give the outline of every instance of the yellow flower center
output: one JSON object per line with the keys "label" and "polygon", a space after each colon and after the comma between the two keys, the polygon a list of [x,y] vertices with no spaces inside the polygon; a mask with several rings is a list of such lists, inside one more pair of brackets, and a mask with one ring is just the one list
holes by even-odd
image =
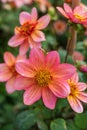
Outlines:
{"label": "yellow flower center", "polygon": [[52,77],[49,71],[45,70],[40,70],[36,73],[35,78],[35,79],[38,85],[42,87],[47,86],[48,86],[49,82],[51,81]]}
{"label": "yellow flower center", "polygon": [[84,19],[83,17],[78,14],[74,14],[75,17],[81,21]]}
{"label": "yellow flower center", "polygon": [[19,27],[16,27],[16,30],[21,33],[21,34],[25,36],[29,36],[34,30],[36,26],[37,22],[33,23],[25,22],[27,23],[25,23]]}
{"label": "yellow flower center", "polygon": [[68,82],[68,83],[70,87],[70,95],[74,96],[78,94],[78,90],[76,84],[75,83],[70,81],[69,79]]}

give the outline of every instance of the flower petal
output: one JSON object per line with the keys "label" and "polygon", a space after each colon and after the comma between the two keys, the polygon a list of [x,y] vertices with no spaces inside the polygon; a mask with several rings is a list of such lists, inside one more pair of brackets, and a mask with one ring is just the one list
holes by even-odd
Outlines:
{"label": "flower petal", "polygon": [[70,6],[68,4],[64,3],[64,9],[66,13],[68,13],[72,14],[72,10]]}
{"label": "flower petal", "polygon": [[81,92],[77,94],[76,97],[80,100],[85,103],[87,103],[87,93]]}
{"label": "flower petal", "polygon": [[26,54],[29,48],[29,44],[26,40],[23,42],[24,43],[20,45],[19,54],[22,55]]}
{"label": "flower petal", "polygon": [[69,18],[65,11],[60,7],[57,7],[57,10],[64,16],[68,19]]}
{"label": "flower petal", "polygon": [[45,56],[43,52],[41,52],[43,51],[38,48],[33,48],[30,53],[30,57],[28,58],[30,58],[30,62],[31,62],[34,68],[39,69],[43,67],[45,67]]}
{"label": "flower petal", "polygon": [[60,62],[60,58],[58,53],[56,52],[58,51],[50,51],[52,52],[48,52],[46,56],[46,65],[48,69],[50,68],[51,69],[55,67],[57,67]]}
{"label": "flower petal", "polygon": [[36,42],[46,41],[45,40],[45,36],[43,32],[37,30],[35,31],[31,34],[32,39]]}
{"label": "flower petal", "polygon": [[83,111],[83,107],[81,103],[78,99],[74,97],[74,99],[72,96],[68,96],[68,101],[71,107],[74,111],[78,113],[82,113]]}
{"label": "flower petal", "polygon": [[42,90],[42,98],[44,103],[47,108],[54,109],[56,104],[57,98],[56,97],[51,91],[48,87],[44,87]]}
{"label": "flower petal", "polygon": [[14,47],[18,46],[24,42],[25,38],[26,37],[24,37],[19,34],[12,36],[12,38],[8,41],[8,45],[12,47]]}
{"label": "flower petal", "polygon": [[41,98],[41,88],[35,85],[31,86],[25,91],[23,99],[24,100],[24,104],[27,105],[31,105],[37,101]]}
{"label": "flower petal", "polygon": [[14,85],[16,90],[25,90],[34,83],[33,79],[29,78],[26,78],[21,76],[17,76],[16,81],[15,79],[15,84]]}
{"label": "flower petal", "polygon": [[77,83],[79,79],[77,71],[71,78],[71,79],[68,80],[72,81],[70,82]]}
{"label": "flower petal", "polygon": [[4,60],[8,67],[9,66],[13,66],[15,64],[15,60],[16,60],[14,56],[13,57],[12,53],[8,52],[5,52],[4,55]]}
{"label": "flower petal", "polygon": [[21,75],[25,77],[34,77],[35,74],[33,69],[31,65],[27,62],[23,61],[19,62],[17,62],[16,65],[16,71]]}
{"label": "flower petal", "polygon": [[49,84],[49,87],[54,94],[56,96],[60,98],[64,98],[67,97],[70,92],[70,87],[69,86],[65,81],[57,79],[55,80],[54,78],[54,81]]}
{"label": "flower petal", "polygon": [[30,48],[41,48],[41,43],[39,42],[35,42],[30,36],[29,39],[28,38]]}
{"label": "flower petal", "polygon": [[19,18],[20,24],[22,25],[27,22],[30,22],[31,18],[31,15],[29,13],[25,12],[21,12]]}
{"label": "flower petal", "polygon": [[16,77],[12,77],[11,80],[10,78],[6,84],[6,91],[10,94],[14,92],[15,91],[16,91],[14,86],[15,80]]}
{"label": "flower petal", "polygon": [[76,68],[72,65],[71,64],[67,64],[63,63],[64,64],[59,64],[57,68],[57,73],[56,71],[57,75],[56,74],[57,78],[67,79],[71,78],[72,75],[76,72]]}
{"label": "flower petal", "polygon": [[50,21],[50,16],[48,15],[44,15],[46,16],[42,16],[38,21],[38,25],[37,23],[36,29],[43,29],[47,27]]}
{"label": "flower petal", "polygon": [[3,63],[1,64],[0,65],[0,82],[4,82],[8,80],[12,77],[12,74],[9,69],[7,65]]}
{"label": "flower petal", "polygon": [[79,82],[76,84],[79,91],[83,91],[87,88],[87,84],[82,82]]}
{"label": "flower petal", "polygon": [[31,12],[31,21],[29,22],[35,22],[37,20],[38,16],[37,9],[34,7]]}

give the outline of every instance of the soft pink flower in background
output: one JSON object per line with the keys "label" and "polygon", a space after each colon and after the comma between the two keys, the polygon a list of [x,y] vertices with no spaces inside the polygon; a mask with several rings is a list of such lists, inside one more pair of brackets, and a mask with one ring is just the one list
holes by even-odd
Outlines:
{"label": "soft pink flower in background", "polygon": [[6,89],[8,93],[13,93],[15,91],[14,84],[16,78],[19,74],[17,72],[15,68],[15,64],[17,61],[21,61],[21,60],[25,59],[25,56],[21,56],[23,57],[19,56],[16,58],[12,55],[13,54],[9,52],[5,52],[4,55],[4,59],[5,63],[1,63],[0,66],[0,82],[7,82],[6,85]]}
{"label": "soft pink flower in background", "polygon": [[61,7],[57,7],[58,11],[64,16],[72,22],[77,23],[84,25],[87,25],[87,9],[86,9],[82,6],[80,5],[76,7],[72,10],[72,9],[68,4],[64,3],[64,9]]}
{"label": "soft pink flower in background", "polygon": [[40,9],[42,12],[46,12],[46,9],[52,6],[50,2],[47,0],[34,0],[35,2],[39,4]]}
{"label": "soft pink flower in background", "polygon": [[74,62],[79,61],[84,61],[84,55],[81,53],[77,51],[74,51],[73,56],[72,54],[73,61],[76,61]]}
{"label": "soft pink flower in background", "polygon": [[71,77],[73,78],[68,79],[68,82],[67,80],[69,87],[70,85],[70,93],[67,98],[70,105],[73,110],[78,113],[82,113],[83,111],[83,107],[81,103],[81,101],[85,103],[87,103],[87,93],[86,92],[82,92],[87,88],[87,84],[83,83],[84,82],[79,82],[79,78],[77,73],[76,73]]}
{"label": "soft pink flower in background", "polygon": [[33,0],[1,0],[2,3],[9,3],[9,4],[13,3],[15,5],[13,6],[20,7],[21,7],[25,5],[30,4],[28,5],[32,4]]}
{"label": "soft pink flower in background", "polygon": [[17,72],[26,78],[24,79],[23,80],[20,76],[16,81],[15,84],[15,88],[19,90],[25,89],[23,100],[24,100],[24,104],[29,105],[30,105],[37,101],[42,97],[44,103],[46,107],[51,108],[49,109],[54,109],[56,103],[57,97],[61,98],[65,98],[70,92],[70,89],[66,81],[65,80],[72,76],[76,70],[74,66],[69,64],[60,64],[60,61],[59,54],[55,51],[50,52],[46,54],[44,54],[44,52],[37,48],[33,48],[30,53],[30,57],[28,61],[24,62],[17,62],[16,67]]}
{"label": "soft pink flower in background", "polygon": [[66,22],[62,20],[58,20],[54,22],[54,28],[57,34],[61,35],[62,34],[66,31],[67,27]]}
{"label": "soft pink flower in background", "polygon": [[20,53],[25,54],[29,48],[29,47],[32,48],[36,47],[40,48],[41,46],[40,42],[41,42],[45,40],[45,36],[43,32],[41,30],[45,28],[46,28],[50,21],[50,17],[49,15],[45,15],[41,17],[41,18],[37,20],[38,16],[36,8],[33,8],[31,12],[31,14],[30,14],[26,12],[24,12],[20,13],[19,19],[21,26],[15,28],[15,35],[9,40],[8,45],[12,47],[15,47],[20,45]]}

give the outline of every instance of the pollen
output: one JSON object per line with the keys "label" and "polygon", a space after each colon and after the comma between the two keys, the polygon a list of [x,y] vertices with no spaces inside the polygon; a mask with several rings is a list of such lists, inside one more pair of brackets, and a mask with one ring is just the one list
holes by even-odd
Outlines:
{"label": "pollen", "polygon": [[75,83],[70,81],[69,79],[68,82],[68,83],[70,87],[70,95],[72,96],[76,96],[78,94],[78,90],[76,84]]}
{"label": "pollen", "polygon": [[75,17],[81,21],[84,19],[83,17],[78,14],[74,14]]}
{"label": "pollen", "polygon": [[52,77],[49,71],[45,70],[40,70],[36,73],[35,77],[36,83],[41,87],[43,87],[48,86],[48,85],[50,82],[52,78]]}
{"label": "pollen", "polygon": [[19,27],[16,27],[16,31],[20,32],[21,34],[25,36],[29,36],[34,30],[37,24],[37,22],[33,23],[25,22],[27,23],[25,23]]}

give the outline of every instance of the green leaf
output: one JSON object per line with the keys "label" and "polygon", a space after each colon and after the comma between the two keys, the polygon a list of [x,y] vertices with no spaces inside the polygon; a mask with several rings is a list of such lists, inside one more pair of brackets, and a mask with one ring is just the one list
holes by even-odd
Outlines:
{"label": "green leaf", "polygon": [[75,124],[72,120],[71,121],[67,121],[67,130],[80,130]]}
{"label": "green leaf", "polygon": [[[60,54],[60,59],[62,63],[65,62],[66,52],[65,50],[58,50],[59,56]],[[73,64],[73,62],[72,57],[68,55],[67,59],[67,63],[69,63]]]}
{"label": "green leaf", "polygon": [[35,114],[34,114],[33,110],[27,110],[23,112],[22,112],[18,115],[16,119],[15,126],[16,128],[14,129],[21,130],[26,130],[32,127],[36,122]]}
{"label": "green leaf", "polygon": [[8,124],[4,125],[1,129],[0,127],[0,130],[13,130],[13,124]]}
{"label": "green leaf", "polygon": [[48,130],[48,128],[46,124],[43,120],[38,120],[37,123],[39,130]]}
{"label": "green leaf", "polygon": [[87,111],[86,113],[80,114],[76,114],[75,118],[75,122],[76,126],[77,126],[82,129],[87,129]]}
{"label": "green leaf", "polygon": [[67,130],[66,123],[64,119],[58,118],[60,119],[57,119],[51,122],[51,127],[50,125],[51,129],[52,130]]}

